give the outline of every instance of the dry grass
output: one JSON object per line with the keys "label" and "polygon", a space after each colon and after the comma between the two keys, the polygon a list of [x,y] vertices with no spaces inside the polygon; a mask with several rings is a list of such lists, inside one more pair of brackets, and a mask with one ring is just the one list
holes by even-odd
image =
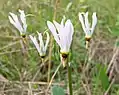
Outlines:
{"label": "dry grass", "polygon": [[[74,95],[119,95],[119,69],[118,71],[119,65],[119,47],[118,49],[119,37],[118,39],[119,33],[116,34],[119,29],[117,29],[119,26],[119,18],[118,20],[119,14],[119,5],[118,7],[119,1],[117,0],[110,0],[110,2],[107,0],[102,0],[98,1],[94,0],[56,0],[39,0],[41,1],[35,0],[1,0],[0,3],[0,95],[51,95],[51,90],[54,85],[58,85],[65,89],[66,94],[68,95],[67,82],[67,68],[59,67],[60,62],[59,53],[59,48],[52,38],[49,46],[49,50],[47,53],[48,56],[45,59],[43,63],[32,43],[27,36],[27,45],[21,42],[21,38],[18,31],[9,23],[8,16],[9,12],[17,13],[18,9],[24,9],[27,15],[28,31],[28,35],[32,34],[36,35],[37,30],[41,32],[47,30],[46,21],[55,19],[58,21],[60,21],[63,15],[71,19],[75,29],[75,33],[73,38],[73,42],[71,50],[71,58],[73,85],[73,89]],[[90,48],[89,52],[85,49],[84,34],[80,24],[78,20],[78,11],[89,11],[90,14],[96,10],[98,17],[98,24],[96,28],[95,32],[91,41]],[[102,85],[99,81],[99,85],[96,81],[97,76],[98,72],[97,65],[95,64],[100,64],[106,68],[106,72],[110,81],[110,84],[107,89],[103,89]],[[70,1],[72,2],[71,8],[67,9],[67,5],[68,5]],[[26,53],[23,51],[27,51]]]}

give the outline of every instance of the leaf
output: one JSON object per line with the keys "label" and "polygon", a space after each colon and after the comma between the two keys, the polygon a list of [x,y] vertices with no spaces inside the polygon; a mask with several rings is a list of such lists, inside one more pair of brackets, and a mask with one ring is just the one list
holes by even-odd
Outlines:
{"label": "leaf", "polygon": [[112,28],[111,30],[111,34],[114,36],[119,36],[119,28]]}
{"label": "leaf", "polygon": [[98,72],[98,77],[101,82],[101,84],[104,90],[108,90],[107,89],[109,85],[109,82],[108,77],[106,73],[106,66],[102,64],[97,64]]}
{"label": "leaf", "polygon": [[72,5],[72,2],[69,2],[66,8],[66,11],[67,13]]}
{"label": "leaf", "polygon": [[58,86],[54,86],[52,89],[52,95],[65,95],[65,93],[63,89],[64,88],[62,88]]}

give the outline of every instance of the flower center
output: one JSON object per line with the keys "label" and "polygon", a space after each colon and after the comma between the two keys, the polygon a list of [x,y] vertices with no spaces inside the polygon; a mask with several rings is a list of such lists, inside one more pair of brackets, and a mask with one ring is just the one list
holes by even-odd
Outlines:
{"label": "flower center", "polygon": [[69,54],[67,53],[61,53],[62,58],[67,59]]}
{"label": "flower center", "polygon": [[24,38],[27,36],[24,34],[20,35]]}
{"label": "flower center", "polygon": [[45,58],[45,55],[44,55],[42,56],[41,57],[41,58]]}
{"label": "flower center", "polygon": [[90,43],[91,37],[85,37],[85,39],[88,43],[89,41]]}

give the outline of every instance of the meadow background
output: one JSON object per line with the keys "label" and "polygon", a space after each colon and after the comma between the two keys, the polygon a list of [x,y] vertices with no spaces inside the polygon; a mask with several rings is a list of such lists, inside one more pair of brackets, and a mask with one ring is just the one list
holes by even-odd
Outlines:
{"label": "meadow background", "polygon": [[[60,22],[63,16],[65,15],[67,19],[71,19],[72,23],[73,23],[75,32],[73,37],[73,41],[71,49],[71,63],[72,69],[73,91],[74,95],[119,95],[119,35],[119,0],[0,0],[0,95],[52,95],[64,95],[63,92],[66,95],[68,95],[67,78],[67,68],[65,68],[61,65],[59,69],[57,70],[60,64],[59,48],[53,38],[46,25],[47,20],[51,21],[54,19],[59,22]],[[9,12],[14,12],[12,13],[18,14],[18,9],[24,10],[27,17],[27,22],[28,26],[27,33],[27,55],[24,54],[23,49],[20,42],[20,35],[16,28],[12,25],[10,23],[8,18]],[[78,18],[78,12],[87,12],[88,10],[90,21],[92,21],[91,16],[93,12],[97,13],[98,22],[92,38],[91,40],[89,53],[85,48],[85,36]],[[40,57],[37,51],[28,36],[30,34],[37,35],[36,31],[43,32],[47,30],[51,36],[49,47],[44,61],[44,65],[43,65]],[[52,84],[50,85],[48,84],[52,78]],[[85,69],[88,65],[88,68],[85,72]],[[54,73],[56,73],[54,77],[53,76]],[[109,76],[113,76],[110,79]],[[58,92],[60,94],[54,94]],[[58,88],[60,92],[57,91]],[[45,93],[47,89],[47,94]]]}

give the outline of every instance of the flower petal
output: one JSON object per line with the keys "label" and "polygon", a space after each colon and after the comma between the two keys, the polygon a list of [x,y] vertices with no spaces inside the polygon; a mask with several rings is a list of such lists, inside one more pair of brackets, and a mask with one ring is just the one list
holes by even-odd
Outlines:
{"label": "flower petal", "polygon": [[64,29],[66,37],[65,35],[65,37],[66,41],[65,39],[66,42],[64,44],[68,45],[66,46],[68,51],[69,51],[71,45],[73,33],[74,33],[74,29],[72,24],[70,20],[68,19],[65,24],[65,29]]}
{"label": "flower petal", "polygon": [[55,21],[53,19],[53,22],[55,26],[58,31],[59,35],[60,33],[61,25]]}
{"label": "flower petal", "polygon": [[29,36],[30,38],[34,44],[39,54],[40,54],[41,50],[40,52],[40,48],[38,43],[36,37],[31,36],[30,34]]}
{"label": "flower petal", "polygon": [[92,35],[94,31],[94,29],[97,23],[97,19],[96,12],[94,12],[92,16],[92,21],[93,19],[92,23],[91,32]]}
{"label": "flower petal", "polygon": [[69,28],[70,29],[69,32],[70,30],[68,37],[70,39],[69,42],[69,48],[71,45],[72,39],[74,31],[74,28],[72,23],[71,22],[70,20],[69,25],[70,23]]}
{"label": "flower petal", "polygon": [[92,34],[90,32],[90,26],[88,18],[88,13],[87,11],[84,15],[85,19],[85,28],[86,26],[87,35],[88,35]]}
{"label": "flower petal", "polygon": [[40,53],[41,57],[43,54],[44,56],[46,52],[45,49],[44,42],[43,41],[42,34],[37,32],[38,33],[38,37],[40,44]]}
{"label": "flower petal", "polygon": [[11,15],[7,17],[9,18],[11,24],[12,24],[18,29],[21,34],[22,34],[23,29],[18,19],[17,15],[14,14],[10,12],[9,14]]}
{"label": "flower petal", "polygon": [[50,33],[46,32],[47,38],[45,45],[45,52],[47,49],[50,38],[49,34]]}
{"label": "flower petal", "polygon": [[79,13],[79,19],[81,23],[83,29],[85,33],[86,34],[87,34],[86,27],[84,23],[84,17],[82,16],[86,13]]}
{"label": "flower petal", "polygon": [[60,47],[60,40],[58,35],[56,31],[56,29],[52,22],[48,21],[47,20],[47,25],[52,34],[53,34],[54,38]]}
{"label": "flower petal", "polygon": [[20,14],[20,18],[23,25],[23,26],[24,31],[22,32],[26,32],[27,26],[26,22],[26,18],[25,14],[23,10],[19,10]]}

